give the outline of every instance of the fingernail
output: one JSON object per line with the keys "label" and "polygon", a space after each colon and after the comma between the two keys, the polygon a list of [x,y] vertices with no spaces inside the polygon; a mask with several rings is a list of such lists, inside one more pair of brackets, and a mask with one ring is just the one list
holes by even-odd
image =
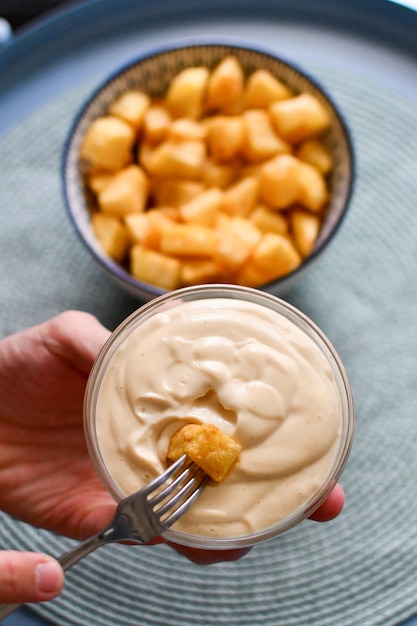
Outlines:
{"label": "fingernail", "polygon": [[44,593],[51,593],[61,590],[63,575],[62,570],[58,563],[54,561],[46,561],[36,565],[35,572],[37,585],[39,590]]}

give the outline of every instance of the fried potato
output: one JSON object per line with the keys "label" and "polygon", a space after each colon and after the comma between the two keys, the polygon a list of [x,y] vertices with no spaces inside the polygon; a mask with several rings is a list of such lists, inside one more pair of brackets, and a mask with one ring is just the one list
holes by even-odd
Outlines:
{"label": "fried potato", "polygon": [[249,221],[262,232],[270,232],[282,235],[288,235],[288,222],[287,217],[262,205],[258,205],[249,216]]}
{"label": "fried potato", "polygon": [[217,249],[217,236],[214,230],[205,226],[189,223],[191,224],[174,224],[171,228],[164,230],[161,236],[160,249],[164,254],[179,257],[213,257]]}
{"label": "fried potato", "polygon": [[151,177],[150,182],[150,196],[154,206],[164,206],[179,207],[201,194],[205,189],[204,185],[198,181],[194,181],[172,177]]}
{"label": "fried potato", "polygon": [[279,137],[275,132],[272,126],[268,113],[263,110],[251,109],[244,112],[242,116],[245,123],[245,132],[243,149],[243,153],[249,161],[264,161],[278,154],[287,153],[291,151],[290,145]]}
{"label": "fried potato", "polygon": [[188,179],[197,179],[201,177],[206,155],[206,146],[204,141],[200,140],[189,140],[179,141],[165,140],[155,148],[148,151],[144,159],[142,151],[140,157],[143,162],[145,168],[149,175],[159,177],[176,177]]}
{"label": "fried potato", "polygon": [[205,67],[191,67],[185,69],[172,79],[168,88],[165,102],[169,111],[174,118],[187,117],[194,119],[199,119],[202,114],[204,99],[209,78],[209,70]]}
{"label": "fried potato", "polygon": [[179,213],[184,222],[189,223],[195,223],[209,227],[213,227],[216,221],[216,218],[222,206],[223,194],[221,190],[213,187],[203,192],[182,205],[179,210]]}
{"label": "fried potato", "polygon": [[144,141],[151,145],[159,143],[165,139],[172,120],[172,118],[169,112],[165,106],[156,104],[151,104],[145,112],[143,122],[143,133]]}
{"label": "fried potato", "polygon": [[231,217],[224,215],[220,215],[217,222],[218,244],[216,257],[223,266],[232,270],[236,269],[243,265],[248,258],[254,248],[259,242],[262,236],[262,232],[248,220],[237,216]]}
{"label": "fried potato", "polygon": [[244,76],[242,68],[235,56],[227,56],[214,68],[208,80],[206,100],[205,105],[206,109],[232,115],[241,112],[242,104],[244,81]]}
{"label": "fried potato", "polygon": [[268,161],[261,167],[259,180],[260,188],[260,197],[266,204],[275,209],[284,209],[292,205],[297,201],[299,194],[299,162],[294,156],[285,154],[279,155]]}
{"label": "fried potato", "polygon": [[333,164],[331,155],[329,151],[323,143],[323,142],[317,139],[310,140],[307,140],[300,145],[296,152],[296,156],[301,160],[313,165],[321,174],[326,175],[332,170]]}
{"label": "fried potato", "polygon": [[150,104],[151,100],[149,96],[143,92],[138,90],[128,90],[119,96],[109,107],[109,113],[118,117],[124,120],[134,127],[137,131],[141,128],[146,110],[147,110]]}
{"label": "fried potato", "polygon": [[268,71],[263,69],[259,69],[254,71],[248,78],[243,97],[244,105],[246,109],[267,109],[269,105],[276,101],[288,98],[294,95],[292,92],[283,82],[279,80]]}
{"label": "fried potato", "polygon": [[169,290],[175,289],[180,285],[181,264],[178,260],[167,256],[153,250],[148,249],[139,244],[134,244],[130,251],[130,266],[132,275],[140,280],[160,287]]}
{"label": "fried potato", "polygon": [[288,99],[275,102],[270,105],[269,109],[273,125],[278,133],[283,139],[292,143],[296,143],[309,137],[315,136],[326,130],[330,124],[330,118],[328,112],[319,100],[313,95],[308,93],[304,93]]}
{"label": "fried potato", "polygon": [[170,461],[174,461],[180,458],[183,454],[187,454],[190,459],[199,466],[216,482],[222,482],[229,473],[237,461],[242,448],[241,444],[212,424],[203,424],[189,423],[178,430],[171,438],[168,450],[167,457]]}
{"label": "fried potato", "polygon": [[146,205],[148,193],[149,185],[148,179],[143,170],[138,165],[130,165],[113,176],[113,177],[97,196],[100,209],[105,213],[121,216],[131,213],[140,212],[144,210]]}
{"label": "fried potato", "polygon": [[135,130],[129,123],[114,116],[108,115],[96,119],[91,123],[83,139],[80,149],[80,156],[94,166],[107,170],[119,170],[125,167],[132,162],[133,158],[132,151],[136,136]]}
{"label": "fried potato", "polygon": [[289,221],[295,245],[298,250],[303,257],[307,257],[311,253],[318,236],[320,229],[321,221],[319,217],[311,212],[300,209],[293,209],[289,215]]}
{"label": "fried potato", "polygon": [[226,163],[239,156],[242,151],[244,145],[245,131],[244,119],[240,116],[222,116],[218,115],[209,118],[206,124],[207,134],[207,145],[210,156],[218,163]]}
{"label": "fried potato", "polygon": [[231,215],[237,215],[245,218],[253,209],[258,199],[259,185],[259,181],[257,177],[248,176],[233,184],[224,191],[223,195],[222,210]]}
{"label": "fried potato", "polygon": [[237,279],[240,284],[256,287],[276,279],[287,274],[297,268],[302,259],[295,247],[287,237],[273,233],[266,233],[255,248],[238,275]]}
{"label": "fried potato", "polygon": [[131,242],[128,231],[117,217],[105,215],[97,212],[92,215],[91,222],[94,232],[101,246],[106,253],[115,260],[119,262],[123,261],[128,251]]}

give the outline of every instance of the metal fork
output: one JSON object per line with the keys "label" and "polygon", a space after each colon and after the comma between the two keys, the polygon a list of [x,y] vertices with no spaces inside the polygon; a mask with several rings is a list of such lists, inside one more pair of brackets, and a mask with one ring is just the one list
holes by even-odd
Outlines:
{"label": "metal fork", "polygon": [[[128,541],[140,544],[145,544],[157,537],[178,520],[198,498],[209,480],[208,475],[184,454],[163,473],[139,491],[123,499],[119,504],[112,522],[108,527],[67,552],[57,559],[65,571],[98,548],[107,544],[124,541]],[[18,608],[21,604],[0,604],[0,619],[5,618]]]}

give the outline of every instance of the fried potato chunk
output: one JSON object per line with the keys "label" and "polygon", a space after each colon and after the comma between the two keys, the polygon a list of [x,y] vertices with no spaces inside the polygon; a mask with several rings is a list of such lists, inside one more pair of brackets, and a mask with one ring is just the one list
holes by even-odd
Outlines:
{"label": "fried potato chunk", "polygon": [[125,121],[114,116],[108,115],[94,120],[89,127],[84,137],[80,150],[80,156],[94,166],[108,170],[119,170],[129,165],[132,161],[132,150],[136,136],[135,131],[131,125]]}
{"label": "fried potato chunk", "polygon": [[117,217],[105,215],[100,213],[93,213],[91,223],[95,234],[105,252],[116,261],[121,262],[125,257],[128,251],[130,244],[129,234],[126,228]]}
{"label": "fried potato chunk", "polygon": [[274,102],[278,100],[289,98],[293,95],[290,89],[283,83],[275,77],[269,71],[262,69],[254,71],[249,77],[247,83],[244,95],[244,104],[247,109],[254,108],[264,109]]}
{"label": "fried potato chunk", "polygon": [[121,118],[133,126],[137,130],[141,128],[146,110],[148,109],[151,99],[147,94],[138,90],[130,90],[120,95],[109,107],[109,111],[111,114]]}
{"label": "fried potato chunk", "polygon": [[180,458],[183,454],[187,454],[192,461],[198,465],[216,482],[222,482],[226,477],[237,460],[242,448],[238,442],[212,424],[201,424],[189,423],[182,427],[171,437],[167,457],[170,461],[174,461]]}
{"label": "fried potato chunk", "polygon": [[285,140],[294,143],[319,134],[326,130],[330,124],[330,117],[326,109],[319,99],[313,95],[308,93],[304,93],[294,97],[272,103],[269,108],[273,124],[278,134]]}
{"label": "fried potato chunk", "polygon": [[197,119],[201,117],[204,98],[208,80],[209,80],[209,70],[205,67],[192,67],[182,70],[171,82],[166,97],[166,106],[174,118],[186,117]]}

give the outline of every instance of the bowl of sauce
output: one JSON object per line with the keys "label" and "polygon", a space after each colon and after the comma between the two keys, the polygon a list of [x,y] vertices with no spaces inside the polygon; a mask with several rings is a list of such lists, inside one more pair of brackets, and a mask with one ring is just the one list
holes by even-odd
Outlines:
{"label": "bowl of sauce", "polygon": [[233,285],[209,285],[184,288],[157,298],[137,310],[115,330],[96,361],[90,376],[85,399],[85,428],[88,447],[95,466],[107,489],[118,500],[142,487],[167,468],[167,452],[171,436],[187,423],[211,423],[243,446],[238,460],[222,483],[210,484],[196,503],[163,537],[181,545],[206,549],[229,549],[250,546],[280,534],[309,517],[327,496],[345,467],[352,443],[354,420],[352,393],[345,369],[333,346],[318,327],[300,311],[279,298],[255,289]]}

